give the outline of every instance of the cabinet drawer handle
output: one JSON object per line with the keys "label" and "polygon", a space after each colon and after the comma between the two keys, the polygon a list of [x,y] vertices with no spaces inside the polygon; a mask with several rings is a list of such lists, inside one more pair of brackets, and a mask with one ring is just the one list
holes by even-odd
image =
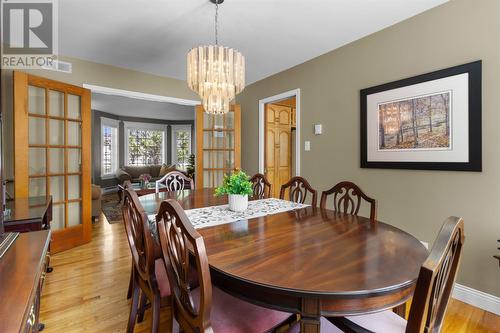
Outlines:
{"label": "cabinet drawer handle", "polygon": [[36,317],[35,312],[34,305],[32,305],[30,311],[27,322],[28,325],[32,327],[34,326],[36,321]]}

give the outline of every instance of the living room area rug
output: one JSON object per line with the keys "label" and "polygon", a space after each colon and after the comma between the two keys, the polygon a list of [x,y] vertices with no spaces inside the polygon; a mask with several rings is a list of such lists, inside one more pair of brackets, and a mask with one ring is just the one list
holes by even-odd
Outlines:
{"label": "living room area rug", "polygon": [[107,193],[102,196],[101,202],[102,206],[102,210],[107,220],[110,224],[121,223],[123,220],[121,207],[121,203],[118,201],[118,197],[117,193]]}

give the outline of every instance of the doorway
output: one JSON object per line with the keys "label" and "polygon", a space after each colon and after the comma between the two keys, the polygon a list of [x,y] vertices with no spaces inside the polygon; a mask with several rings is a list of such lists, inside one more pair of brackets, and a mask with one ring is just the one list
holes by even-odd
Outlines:
{"label": "doorway", "polygon": [[120,181],[116,176],[116,170],[121,169],[135,172],[132,176],[138,176],[136,172],[143,167],[149,167],[149,174],[154,178],[158,178],[161,167],[164,163],[170,168],[174,167],[182,171],[187,171],[189,164],[189,156],[196,152],[195,119],[195,106],[200,102],[193,100],[189,100],[93,85],[84,84],[85,87],[91,90],[92,106],[92,131],[93,135],[92,154],[93,165],[92,176],[93,183],[101,187],[105,193],[115,192]]}
{"label": "doorway", "polygon": [[259,102],[259,107],[260,115],[259,120],[260,124],[259,151],[259,172],[265,175],[272,185],[272,190],[271,195],[274,197],[279,197],[281,185],[285,184],[292,176],[299,175],[299,159],[300,153],[298,147],[300,147],[299,132],[300,106],[299,89],[267,98]]}

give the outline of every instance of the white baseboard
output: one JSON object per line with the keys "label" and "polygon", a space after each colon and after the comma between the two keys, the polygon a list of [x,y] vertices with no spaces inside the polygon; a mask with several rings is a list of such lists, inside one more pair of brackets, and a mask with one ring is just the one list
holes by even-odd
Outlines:
{"label": "white baseboard", "polygon": [[463,285],[456,283],[453,292],[452,297],[463,302],[474,306],[484,310],[495,314],[500,316],[500,297],[485,293]]}

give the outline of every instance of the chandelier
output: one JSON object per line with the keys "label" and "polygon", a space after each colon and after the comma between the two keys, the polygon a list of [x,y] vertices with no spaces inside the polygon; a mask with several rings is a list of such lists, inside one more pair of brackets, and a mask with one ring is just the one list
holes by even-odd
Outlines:
{"label": "chandelier", "polygon": [[234,49],[218,45],[218,9],[219,5],[224,0],[210,0],[215,6],[215,45],[201,46],[191,49],[187,56],[187,80],[189,88],[196,92],[201,97],[205,111],[211,114],[226,114],[229,110],[229,102],[235,98],[236,94],[240,93],[244,89],[245,83],[245,61],[244,57],[241,53]]}

